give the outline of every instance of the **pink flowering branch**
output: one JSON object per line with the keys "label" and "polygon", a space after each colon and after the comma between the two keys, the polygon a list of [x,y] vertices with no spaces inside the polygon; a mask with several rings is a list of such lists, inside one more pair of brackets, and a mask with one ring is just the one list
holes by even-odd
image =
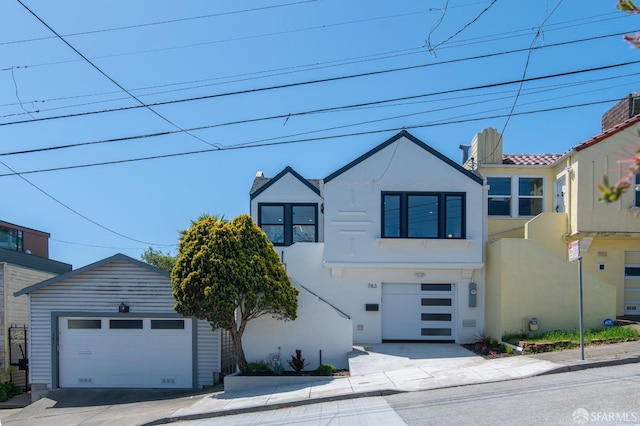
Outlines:
{"label": "pink flowering branch", "polygon": [[[640,8],[636,6],[632,0],[619,0],[616,6],[618,10],[622,11],[626,13],[635,14],[640,14]],[[626,35],[622,38],[636,48],[640,48],[640,33],[637,33],[633,35]]]}
{"label": "pink flowering branch", "polygon": [[622,176],[618,182],[611,184],[606,175],[604,178],[604,183],[598,187],[602,194],[600,201],[610,203],[618,200],[623,193],[633,187],[637,192],[640,188],[634,187],[636,174],[640,171],[640,148],[638,148],[632,156],[626,159],[619,161],[619,163],[627,165],[625,174]]}

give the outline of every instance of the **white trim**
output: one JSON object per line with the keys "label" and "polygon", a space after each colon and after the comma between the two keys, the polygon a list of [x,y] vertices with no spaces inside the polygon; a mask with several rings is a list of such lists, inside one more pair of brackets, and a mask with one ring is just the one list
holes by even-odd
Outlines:
{"label": "white trim", "polygon": [[458,270],[471,269],[469,270],[481,269],[485,266],[483,263],[446,262],[359,262],[337,261],[323,261],[323,266],[326,268],[352,268],[375,269],[437,269]]}

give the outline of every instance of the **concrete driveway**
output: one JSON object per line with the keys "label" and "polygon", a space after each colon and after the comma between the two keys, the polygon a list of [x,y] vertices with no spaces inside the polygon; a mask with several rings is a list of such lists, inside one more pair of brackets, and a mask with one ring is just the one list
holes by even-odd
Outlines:
{"label": "concrete driveway", "polygon": [[20,410],[13,410],[9,416],[2,416],[2,425],[35,425],[39,424],[51,426],[88,425],[128,425],[143,424],[167,417],[178,409],[187,407],[191,405],[204,394],[211,394],[212,388],[205,391],[182,390],[147,389],[58,389],[50,392],[48,396]]}

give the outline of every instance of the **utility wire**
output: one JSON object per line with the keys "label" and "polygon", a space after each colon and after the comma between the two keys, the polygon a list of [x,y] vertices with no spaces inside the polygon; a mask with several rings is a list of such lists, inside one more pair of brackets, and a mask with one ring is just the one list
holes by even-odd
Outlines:
{"label": "utility wire", "polygon": [[499,139],[489,154],[485,156],[482,160],[477,162],[477,164],[481,164],[494,154],[498,147],[502,142],[504,133],[506,130],[510,121],[516,106],[525,81],[526,74],[529,66],[531,56],[536,42],[540,36],[543,28],[548,19],[554,14],[562,3],[564,0],[559,0],[554,8],[544,19],[537,29],[534,37],[529,47],[525,64],[520,84],[519,84],[517,93],[512,104],[510,112],[507,116],[507,118],[500,133]]}
{"label": "utility wire", "polygon": [[192,137],[210,146],[216,146],[199,137],[184,130],[175,123],[146,104],[123,86],[116,81],[90,60],[72,45],[63,37],[59,34],[33,11],[22,2],[22,0],[15,0],[19,3],[34,17],[66,45],[97,71],[112,83],[119,88],[142,106],[151,112],[155,115],[175,128],[182,131]]}
{"label": "utility wire", "polygon": [[[128,236],[103,225],[83,214],[60,200],[49,193],[26,178],[20,173],[18,173],[12,168],[4,162],[0,161],[2,165],[13,172],[13,175],[17,175],[22,180],[41,193],[58,204],[80,217],[95,225],[102,229],[126,239],[136,242],[156,246],[166,246],[151,243]],[[57,33],[36,15],[27,7],[23,4],[21,0],[16,0],[26,9],[44,25],[57,35]],[[87,61],[106,77],[120,87],[123,88],[89,61]],[[61,37],[59,38],[77,53],[83,57],[85,57]]]}
{"label": "utility wire", "polygon": [[[434,63],[422,64],[361,73],[306,81],[289,83],[279,85],[240,90],[228,92],[157,102],[92,111],[81,112],[48,117],[40,117],[30,120],[19,120],[0,123],[0,127],[5,126],[52,120],[98,114],[124,111],[128,110],[204,100],[244,94],[249,94],[267,91],[311,85],[392,73],[460,62],[488,58],[520,52],[530,51],[529,47],[501,52],[479,55],[471,57],[461,58]],[[533,50],[571,44],[596,39],[627,34],[627,32],[617,34],[570,41],[534,47]],[[589,69],[594,71],[637,63],[637,61],[628,62]],[[570,72],[562,75],[570,75],[577,72]],[[396,98],[401,101],[406,98]],[[357,104],[361,106],[366,104]]]}
{"label": "utility wire", "polygon": [[4,162],[0,161],[1,164],[13,173],[6,175],[16,176],[45,196],[61,206],[98,227],[111,233],[132,241],[153,246],[172,246],[175,244],[160,244],[152,243],[130,237],[105,226],[90,218],[55,197],[22,175],[26,173],[18,172]]}
{"label": "utility wire", "polygon": [[412,129],[433,127],[466,123],[471,122],[504,118],[510,115],[519,116],[550,112],[596,105],[619,101],[619,98],[599,101],[553,107],[542,109],[513,113],[438,122],[420,124],[374,130],[349,133],[300,139],[262,143],[246,142],[241,144],[228,146],[218,149],[206,149],[167,154],[158,155],[84,164],[16,172],[11,169],[13,173],[8,173],[0,174],[0,177],[59,171],[120,164],[193,155],[230,150],[248,149],[318,141],[343,138],[366,135],[399,131],[403,129]]}
{"label": "utility wire", "polygon": [[434,46],[431,46],[429,38],[427,42],[428,44],[428,49],[431,53],[435,55],[435,49],[442,45],[446,43],[461,33],[474,23],[485,13],[498,1],[496,0],[491,0],[493,1],[474,18],[469,22],[453,34],[444,40]]}
{"label": "utility wire", "polygon": [[[145,139],[176,134],[180,131],[173,130],[112,138],[45,147],[0,153],[0,157],[38,153],[95,145]],[[453,107],[448,107],[419,112],[410,113],[398,116],[366,121],[294,134],[286,137],[292,137],[367,124],[435,112],[454,108],[465,107],[479,103],[492,102],[513,97],[509,96],[498,98],[463,104],[457,104]],[[316,113],[325,113],[333,111],[324,111],[316,110],[302,112],[294,114],[284,114],[266,117],[205,125],[186,129],[192,131],[242,124],[250,122],[289,118],[291,116]],[[639,75],[640,73],[632,73],[614,77],[607,77],[579,82],[566,83],[546,86],[531,90],[531,95],[558,89],[560,87],[570,87],[594,83],[600,81]],[[437,100],[419,102],[430,102],[462,99],[471,97],[471,95],[466,95]],[[504,91],[481,95],[473,95],[474,99],[480,96],[498,95],[508,93]],[[379,107],[379,105],[374,105],[354,108],[350,110]],[[410,104],[409,103],[397,104],[390,106],[400,106]],[[546,102],[556,98],[545,98]],[[342,110],[347,108],[338,107]],[[566,98],[567,94],[561,97]],[[471,88],[467,90],[475,90]]]}
{"label": "utility wire", "polygon": [[[419,54],[424,51],[423,47],[410,48],[378,53],[311,64],[306,64],[267,70],[258,71],[227,76],[173,83],[130,89],[132,92],[164,87],[179,86],[189,84],[217,81],[219,82],[163,91],[159,91],[143,94],[147,96],[206,87],[210,86],[265,78],[341,66],[392,58],[396,57]],[[121,92],[119,91],[111,91],[98,93],[28,101],[32,104],[87,97],[101,96]],[[127,98],[115,98],[88,103],[69,105],[46,109],[42,112],[119,100]],[[15,113],[0,116],[0,118],[22,115],[26,113]],[[23,68],[28,68],[28,66],[15,66],[2,70],[9,70]],[[473,44],[472,39],[459,41],[466,45]],[[513,38],[512,34],[524,30],[518,30],[500,34],[511,35],[509,38]],[[0,104],[0,107],[18,105],[20,104]],[[474,38],[479,39],[496,36],[495,35]],[[504,38],[495,38],[487,41],[496,41]],[[565,22],[574,22],[579,20],[573,20]]]}
{"label": "utility wire", "polygon": [[[276,5],[259,7],[248,9],[194,16],[153,22],[116,27],[87,31],[65,34],[62,36],[69,37],[101,33],[124,30],[175,23],[230,15],[244,13],[297,5],[307,3],[315,2],[319,0],[306,0],[295,2]],[[50,36],[48,37],[42,37],[27,39],[4,42],[0,42],[0,45],[16,44],[37,41],[52,39],[56,39],[56,36]]]}
{"label": "utility wire", "polygon": [[[504,86],[515,84],[522,83],[522,79],[504,82],[492,83],[479,86],[473,86],[408,96],[356,104],[345,106],[331,107],[295,113],[282,114],[213,124],[195,127],[187,130],[193,131],[233,125],[244,124],[261,121],[288,118],[288,117],[305,115],[357,108],[399,101],[457,93]],[[165,131],[140,135],[120,137],[95,141],[64,145],[59,147],[40,148],[39,152],[57,149],[69,148],[81,146],[148,138],[173,134],[181,132],[178,129],[173,131]],[[596,69],[592,68],[561,73],[528,78],[524,81],[535,81],[590,72],[630,64],[624,63],[611,66],[607,66]],[[17,151],[6,153],[0,153],[0,156],[33,153],[35,150],[29,151]],[[631,63],[640,63],[640,60]]]}

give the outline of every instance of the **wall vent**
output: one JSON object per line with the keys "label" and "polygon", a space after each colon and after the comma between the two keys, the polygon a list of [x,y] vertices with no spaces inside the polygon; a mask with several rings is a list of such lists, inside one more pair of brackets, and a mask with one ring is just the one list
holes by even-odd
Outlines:
{"label": "wall vent", "polygon": [[174,384],[176,383],[176,379],[174,378],[162,378],[161,381],[162,384]]}
{"label": "wall vent", "polygon": [[469,327],[475,328],[476,326],[476,320],[472,319],[463,319],[462,322],[462,327],[470,328]]}
{"label": "wall vent", "polygon": [[79,384],[92,384],[93,382],[92,378],[79,378],[78,381]]}

